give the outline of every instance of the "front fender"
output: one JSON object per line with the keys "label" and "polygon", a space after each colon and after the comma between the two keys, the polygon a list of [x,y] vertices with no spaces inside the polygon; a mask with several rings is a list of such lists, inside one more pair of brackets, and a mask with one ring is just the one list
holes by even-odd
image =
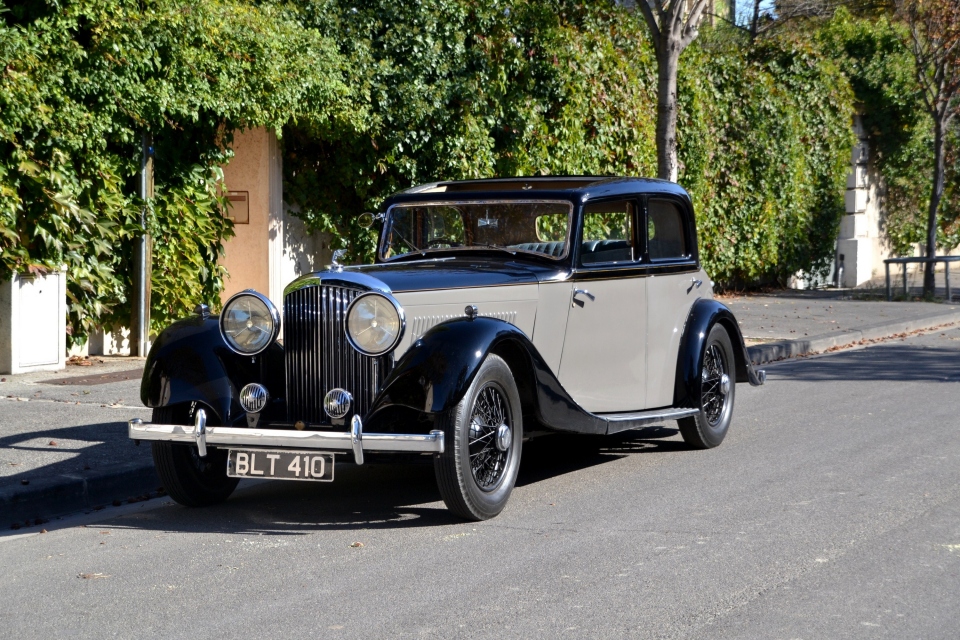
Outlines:
{"label": "front fender", "polygon": [[511,368],[523,398],[527,399],[526,408],[532,408],[543,425],[553,429],[583,433],[605,433],[606,424],[580,407],[566,392],[535,347],[520,329],[504,321],[492,318],[456,319],[439,324],[414,343],[398,362],[384,384],[368,414],[370,418],[391,407],[404,407],[430,415],[441,414],[454,408],[464,397],[485,358],[492,353],[502,356]]}
{"label": "front fender", "polygon": [[733,347],[735,360],[736,382],[749,382],[753,385],[763,384],[762,372],[758,373],[751,364],[737,320],[729,308],[714,299],[699,299],[692,307],[684,327],[678,359],[674,397],[674,406],[682,408],[698,408],[700,395],[700,377],[705,343],[710,332],[715,324],[719,323],[726,329]]}
{"label": "front fender", "polygon": [[221,424],[230,424],[245,415],[238,401],[239,392],[245,384],[256,381],[265,385],[273,398],[283,398],[284,392],[283,348],[276,342],[258,356],[242,356],[229,349],[220,334],[218,316],[194,316],[177,322],[162,331],[152,346],[147,358],[141,385],[141,400],[147,407],[160,407],[189,402],[201,402],[215,413]]}

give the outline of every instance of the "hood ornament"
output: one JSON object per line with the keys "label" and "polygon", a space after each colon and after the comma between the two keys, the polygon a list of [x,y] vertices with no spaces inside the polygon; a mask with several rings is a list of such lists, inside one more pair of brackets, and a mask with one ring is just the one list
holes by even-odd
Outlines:
{"label": "hood ornament", "polygon": [[340,261],[347,253],[347,249],[338,249],[333,251],[331,262],[331,266],[338,272],[342,272],[344,265]]}

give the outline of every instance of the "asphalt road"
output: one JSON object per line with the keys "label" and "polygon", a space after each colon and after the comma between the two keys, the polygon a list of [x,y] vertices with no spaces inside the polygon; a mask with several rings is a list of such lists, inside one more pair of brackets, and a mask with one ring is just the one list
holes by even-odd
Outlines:
{"label": "asphalt road", "polygon": [[768,385],[758,389],[738,384],[734,427],[721,447],[705,452],[686,450],[672,423],[610,440],[544,439],[525,446],[520,482],[505,513],[490,522],[466,525],[450,518],[439,503],[430,467],[398,466],[338,467],[334,484],[268,483],[246,486],[222,507],[191,511],[160,500],[106,511],[43,533],[0,537],[0,629],[3,637],[278,638],[401,637],[956,638],[960,627],[960,399],[960,329],[768,367]]}

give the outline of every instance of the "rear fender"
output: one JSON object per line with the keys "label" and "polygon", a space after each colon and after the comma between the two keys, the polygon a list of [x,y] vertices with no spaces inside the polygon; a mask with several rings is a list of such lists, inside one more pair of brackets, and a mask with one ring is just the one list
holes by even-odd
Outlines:
{"label": "rear fender", "polygon": [[699,299],[692,307],[684,327],[678,359],[674,397],[674,406],[681,408],[698,408],[700,395],[700,373],[706,340],[714,325],[719,324],[726,330],[733,347],[735,363],[735,382],[749,382],[753,385],[762,384],[762,375],[756,371],[750,361],[738,323],[732,312],[724,305],[714,299]]}

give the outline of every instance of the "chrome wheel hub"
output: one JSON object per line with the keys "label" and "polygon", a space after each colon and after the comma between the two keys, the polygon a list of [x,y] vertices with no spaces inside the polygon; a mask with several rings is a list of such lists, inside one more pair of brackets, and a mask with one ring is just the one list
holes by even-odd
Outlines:
{"label": "chrome wheel hub", "polygon": [[507,424],[502,424],[497,428],[496,443],[497,448],[502,452],[506,452],[510,447],[512,443],[512,432],[510,428]]}

